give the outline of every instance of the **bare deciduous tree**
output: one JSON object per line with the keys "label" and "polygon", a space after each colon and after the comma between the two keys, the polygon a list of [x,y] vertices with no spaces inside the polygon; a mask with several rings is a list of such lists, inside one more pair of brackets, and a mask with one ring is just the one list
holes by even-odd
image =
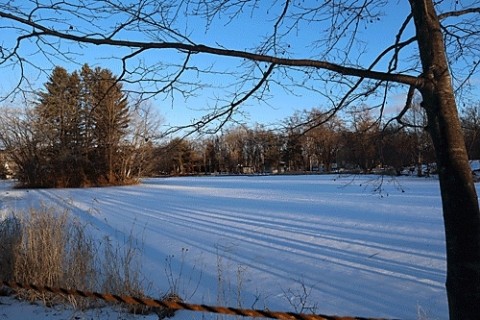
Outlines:
{"label": "bare deciduous tree", "polygon": [[43,156],[43,152],[44,140],[39,140],[36,134],[37,124],[31,111],[22,110],[10,108],[2,108],[0,120],[0,142],[4,151],[9,154],[9,158],[16,164],[18,171],[17,178],[29,185],[40,184],[44,181],[38,183],[39,176],[43,176],[41,172],[44,165]]}
{"label": "bare deciduous tree", "polygon": [[154,169],[153,158],[154,145],[159,143],[161,138],[160,127],[164,120],[153,108],[152,104],[139,102],[131,112],[130,116],[131,118],[126,138],[121,144],[123,151],[121,152],[122,160],[122,176],[130,180],[132,176],[136,177],[140,177],[151,174]]}
{"label": "bare deciduous tree", "polygon": [[465,109],[461,119],[463,128],[465,133],[465,137],[467,148],[469,155],[469,159],[480,159],[480,104],[470,106]]}
{"label": "bare deciduous tree", "polygon": [[[144,96],[167,94],[173,98],[194,96],[200,89],[217,97],[208,107],[210,111],[187,126],[193,129],[203,129],[213,122],[220,126],[233,117],[239,106],[248,101],[263,101],[269,97],[271,87],[280,86],[288,93],[306,92],[323,96],[332,102],[332,113],[362,101],[375,94],[379,95],[378,109],[382,115],[385,111],[389,92],[403,88],[407,94],[405,106],[398,119],[409,109],[414,92],[419,92],[428,120],[427,130],[432,138],[438,165],[445,225],[447,256],[447,289],[451,319],[480,319],[480,213],[457,110],[457,98],[469,84],[469,80],[478,71],[480,46],[480,2],[417,0],[393,3],[383,0],[359,1],[349,0],[310,2],[285,0],[272,1],[185,0],[181,1],[166,1],[142,0],[134,3],[112,0],[95,1],[91,0],[73,1],[66,0],[61,2],[39,1],[5,2],[0,12],[2,34],[8,34],[1,47],[0,66],[18,71],[16,88],[27,90],[32,83],[31,70],[41,73],[46,69],[42,61],[76,60],[86,47],[112,46],[123,70],[120,79],[127,83],[135,83]],[[377,42],[380,37],[365,38],[363,31],[386,32],[380,28],[392,17],[401,13],[404,8],[405,18],[388,37],[392,41],[371,58],[369,46]],[[239,44],[226,37],[217,40],[228,27],[259,31],[255,36],[247,37],[232,35]],[[264,27],[268,24],[268,29],[256,28],[255,23]],[[203,32],[196,31],[203,25]]]}

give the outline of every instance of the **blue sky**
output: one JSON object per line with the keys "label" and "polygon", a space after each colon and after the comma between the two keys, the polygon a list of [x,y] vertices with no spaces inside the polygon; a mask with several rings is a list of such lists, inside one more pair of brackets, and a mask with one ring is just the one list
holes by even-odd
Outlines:
{"label": "blue sky", "polygon": [[[230,23],[225,14],[222,19],[216,20],[205,32],[205,20],[197,18],[186,20],[180,15],[176,22],[179,29],[186,30],[192,40],[199,44],[224,47],[229,49],[246,50],[256,47],[265,36],[271,34],[273,25],[282,7],[271,5],[269,1],[267,6],[259,8],[253,13],[247,10],[235,20]],[[292,72],[286,76],[292,76],[294,82],[285,81],[285,75],[277,72],[273,76],[268,88],[266,101],[249,100],[240,108],[245,116],[238,116],[237,119],[249,122],[270,123],[277,122],[293,114],[295,110],[309,109],[329,105],[327,99],[311,91],[293,87],[295,81],[301,82],[303,71]],[[167,97],[158,96],[150,102],[165,119],[167,125],[183,125],[204,115],[206,109],[211,109],[241,88],[234,85],[240,75],[207,75],[202,78],[204,82],[220,86],[232,82],[233,84],[221,90],[205,88],[196,92],[196,96],[185,101],[181,95],[175,95],[173,102]],[[383,50],[394,42],[396,33],[408,13],[409,6],[407,1],[390,1],[385,8],[373,8],[385,12],[385,16],[381,16],[379,20],[360,27],[359,32],[360,46],[354,47],[351,61],[359,61],[365,67]],[[63,41],[60,48],[76,53],[72,56],[74,61],[65,61],[60,59],[49,61],[42,56],[34,53],[36,49],[25,42],[21,50],[26,59],[46,70],[53,64],[61,65],[71,71],[78,69],[85,63],[110,69],[118,75],[121,71],[121,65],[117,59],[131,50],[104,46],[81,46]],[[288,44],[289,56],[293,58],[318,58],[322,53],[322,48],[313,48],[311,44],[325,36],[322,23],[304,23],[300,24],[298,29],[289,34],[283,41]],[[243,63],[237,59],[216,57],[200,54],[192,57],[195,66],[210,67],[226,72],[237,72]],[[142,55],[141,60],[152,70],[160,70],[158,63],[165,65],[182,63],[184,55],[174,51],[162,51],[156,50]],[[397,110],[402,106],[406,88],[401,87],[396,91],[391,93],[388,107],[391,112]],[[5,79],[0,85],[0,90],[5,91],[15,82],[17,69],[3,68]],[[38,70],[30,69],[26,73],[37,88],[42,86],[46,79],[45,74],[39,74]],[[78,30],[91,29],[87,23],[71,20],[72,25]],[[196,72],[190,71],[184,79],[197,84]],[[9,33],[2,41],[3,45],[11,43],[14,35]],[[319,90],[323,90],[325,83],[309,83]],[[407,60],[414,51],[416,44],[402,57]],[[107,21],[105,28],[113,24],[118,17]],[[413,31],[410,27],[403,39],[410,37]],[[275,81],[286,84],[286,89],[276,85]],[[305,1],[307,7],[315,1]],[[384,64],[379,64],[378,70],[383,70]],[[130,65],[136,65],[137,61],[131,60]],[[333,88],[327,84],[325,90]],[[137,34],[135,40],[142,39]],[[365,52],[361,55],[356,54],[361,51]],[[132,87],[138,89],[137,84]],[[243,89],[248,91],[248,86]]]}
{"label": "blue sky", "polygon": [[[246,10],[245,14],[227,25],[225,20],[218,20],[209,29],[208,33],[204,33],[202,27],[195,30],[192,37],[196,42],[208,45],[215,46],[219,44],[223,47],[241,50],[252,48],[267,35],[271,34],[275,18],[278,17],[278,10],[269,9],[265,12],[266,8],[261,8],[252,14]],[[270,84],[271,96],[264,104],[254,101],[248,101],[242,109],[249,115],[250,121],[257,121],[261,123],[274,123],[289,117],[297,110],[310,109],[314,107],[321,107],[328,102],[322,97],[309,91],[301,90],[297,88],[293,94],[276,85]],[[385,48],[393,43],[396,32],[408,13],[408,4],[404,2],[400,4],[389,4],[390,8],[385,9],[393,13],[382,19],[382,24],[370,24],[368,29],[359,31],[362,41],[368,42],[367,47],[368,51],[362,58],[366,64],[371,62],[374,57]],[[285,41],[289,43],[289,50],[293,51],[290,57],[297,58],[316,58],[319,51],[312,48],[312,43],[322,37],[322,31],[320,25],[303,23],[299,31],[294,33]],[[168,119],[174,119],[183,120],[184,112],[178,113],[174,110],[167,110]],[[215,60],[215,64],[238,64],[236,60],[229,58]],[[211,96],[205,99],[211,102]],[[206,60],[210,58],[203,56]],[[403,97],[403,93],[398,94]]]}

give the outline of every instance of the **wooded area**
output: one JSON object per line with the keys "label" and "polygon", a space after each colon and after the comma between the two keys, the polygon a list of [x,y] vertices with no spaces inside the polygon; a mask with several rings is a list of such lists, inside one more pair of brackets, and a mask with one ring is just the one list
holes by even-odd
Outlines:
{"label": "wooded area", "polygon": [[140,128],[132,118],[138,115],[132,107],[122,89],[122,85],[110,71],[99,67],[92,69],[85,64],[81,70],[69,74],[63,67],[56,67],[45,86],[44,90],[37,93],[33,106],[27,106],[22,113],[20,108],[3,110],[0,122],[0,139],[5,157],[22,187],[72,187],[125,184],[136,182],[141,170],[143,151],[148,143],[144,138],[140,138]]}
{"label": "wooded area", "polygon": [[[261,125],[251,126],[230,126],[218,134],[205,136],[201,138],[172,139],[155,145],[148,172],[152,176],[162,175],[205,174],[222,173],[226,174],[283,173],[330,173],[334,172],[400,174],[424,175],[428,173],[436,173],[435,153],[430,139],[424,128],[426,121],[423,111],[418,107],[412,109],[406,117],[406,121],[410,121],[410,127],[391,124],[386,127],[380,126],[374,117],[366,111],[359,111],[354,117],[346,119],[335,118],[313,129],[308,129],[303,125],[305,117],[315,118],[320,111],[314,109],[293,115],[284,121],[284,126],[273,130]],[[480,123],[474,115],[480,112],[480,106],[472,106],[465,109],[461,115],[462,125],[471,160],[480,158]]]}
{"label": "wooded area", "polygon": [[[193,137],[166,137],[159,129],[158,117],[154,117],[152,110],[129,102],[121,84],[109,70],[100,68],[91,69],[87,64],[81,70],[68,73],[63,67],[56,67],[31,108],[2,109],[0,140],[3,146],[2,164],[9,164],[9,174],[26,187],[69,187],[131,184],[146,176],[209,174],[255,174],[348,172],[353,173],[414,174],[419,176],[436,172],[435,153],[430,139],[425,129],[427,122],[425,112],[418,104],[405,114],[402,125],[392,122],[385,126],[369,110],[368,106],[361,106],[344,118],[334,116],[325,121],[322,110],[316,108],[295,113],[273,128],[262,125],[229,125],[216,134],[206,134]],[[461,114],[462,126],[470,159],[480,159],[480,103],[466,107]]]}

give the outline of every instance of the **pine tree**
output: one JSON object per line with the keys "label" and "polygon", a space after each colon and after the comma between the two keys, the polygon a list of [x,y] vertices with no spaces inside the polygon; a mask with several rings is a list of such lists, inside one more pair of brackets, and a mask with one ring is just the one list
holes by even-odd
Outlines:
{"label": "pine tree", "polygon": [[69,74],[64,68],[56,67],[45,86],[45,91],[38,94],[39,98],[35,111],[37,121],[36,134],[43,139],[42,152],[43,172],[38,178],[37,185],[52,187],[70,187],[83,186],[91,184],[116,184],[126,182],[120,171],[121,164],[117,160],[119,153],[120,144],[126,133],[130,119],[127,99],[115,77],[109,70],[99,68],[91,69],[88,65],[84,65],[79,73],[75,72]]}
{"label": "pine tree", "polygon": [[119,166],[115,160],[116,156],[119,152],[121,140],[125,135],[130,120],[127,99],[120,84],[109,70],[97,68],[92,71],[90,79],[93,80],[86,84],[91,98],[89,107],[90,113],[90,121],[93,126],[93,137],[96,144],[96,151],[94,154],[95,159],[94,164],[108,184],[112,184],[121,182],[125,179],[121,175]]}
{"label": "pine tree", "polygon": [[46,91],[39,93],[39,101],[36,107],[36,114],[38,119],[36,133],[44,140],[44,157],[46,161],[43,172],[44,178],[49,186],[67,186],[72,184],[71,180],[77,180],[81,173],[78,171],[83,167],[78,165],[78,142],[80,138],[79,127],[78,123],[79,119],[79,79],[76,74],[70,75],[64,68],[56,67],[45,86]]}

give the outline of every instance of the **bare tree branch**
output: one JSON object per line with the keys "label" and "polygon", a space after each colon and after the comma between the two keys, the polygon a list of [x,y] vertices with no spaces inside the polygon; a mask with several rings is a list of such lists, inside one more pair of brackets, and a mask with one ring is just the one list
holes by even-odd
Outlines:
{"label": "bare tree branch", "polygon": [[442,20],[443,20],[450,17],[457,17],[468,14],[475,13],[480,13],[480,7],[475,7],[477,8],[470,8],[462,10],[446,12],[438,15],[439,19]]}
{"label": "bare tree branch", "polygon": [[421,86],[423,82],[417,77],[400,74],[388,73],[368,70],[352,67],[348,67],[325,61],[306,59],[295,59],[281,58],[273,56],[257,54],[249,52],[216,48],[199,44],[195,45],[175,42],[159,42],[155,43],[147,42],[123,40],[116,40],[109,38],[95,38],[65,33],[53,30],[32,21],[0,11],[0,17],[10,19],[32,27],[41,31],[34,31],[27,37],[39,37],[50,36],[73,41],[80,43],[86,43],[98,45],[107,45],[131,48],[154,49],[174,49],[189,52],[193,54],[200,53],[206,53],[214,55],[236,57],[255,61],[272,63],[276,65],[287,66],[309,67],[328,70],[344,75],[368,78],[379,80],[393,81],[410,85]]}
{"label": "bare tree branch", "polygon": [[194,130],[189,132],[188,135],[194,132],[199,132],[203,129],[209,124],[215,121],[220,119],[220,123],[214,131],[208,131],[213,134],[217,132],[221,128],[231,119],[236,108],[242,104],[246,101],[259,90],[263,87],[274,70],[275,65],[271,64],[265,72],[264,72],[262,77],[252,89],[245,94],[239,99],[233,102],[229,105],[225,106],[216,112],[210,113],[205,116],[200,120],[195,121],[189,125],[183,126],[167,132],[167,134],[193,128]]}

